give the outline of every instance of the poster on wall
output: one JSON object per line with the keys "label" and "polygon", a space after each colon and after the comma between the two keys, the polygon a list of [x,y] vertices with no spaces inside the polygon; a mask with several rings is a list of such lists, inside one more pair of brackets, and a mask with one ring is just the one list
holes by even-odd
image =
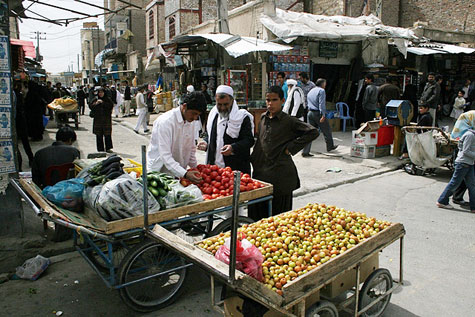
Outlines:
{"label": "poster on wall", "polygon": [[9,46],[8,40],[8,36],[0,36],[0,71],[9,71],[8,44]]}
{"label": "poster on wall", "polygon": [[11,107],[0,107],[0,138],[11,138]]}
{"label": "poster on wall", "polygon": [[15,166],[13,143],[11,140],[0,140],[0,173],[11,173],[16,171]]}
{"label": "poster on wall", "polygon": [[10,84],[10,73],[8,72],[0,72],[0,105],[11,107]]}

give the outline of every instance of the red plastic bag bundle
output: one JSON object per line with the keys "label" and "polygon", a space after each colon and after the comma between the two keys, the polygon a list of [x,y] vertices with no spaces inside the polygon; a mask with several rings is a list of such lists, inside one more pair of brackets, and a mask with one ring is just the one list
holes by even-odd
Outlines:
{"label": "red plastic bag bundle", "polygon": [[[242,235],[238,235],[238,239],[236,245],[236,267],[239,271],[243,272],[259,281],[263,281],[262,266],[264,258],[262,254],[257,247],[253,245],[245,238],[244,234],[240,234]],[[219,248],[215,255],[215,258],[229,265],[230,251],[230,247],[231,239],[227,238],[224,245]]]}

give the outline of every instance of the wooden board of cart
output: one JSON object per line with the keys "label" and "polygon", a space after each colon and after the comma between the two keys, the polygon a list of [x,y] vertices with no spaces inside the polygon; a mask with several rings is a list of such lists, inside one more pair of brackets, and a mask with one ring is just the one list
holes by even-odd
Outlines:
{"label": "wooden board of cart", "polygon": [[[384,248],[400,238],[405,234],[404,225],[395,222],[389,227],[322,265],[310,271],[285,285],[282,290],[282,296],[269,289],[262,283],[236,270],[236,282],[230,286],[240,293],[261,303],[279,310],[288,309],[314,293],[352,268],[357,264],[366,260]],[[182,255],[188,260],[197,264],[210,273],[224,281],[228,279],[229,266],[214,258],[212,254],[183,240],[157,224],[152,231],[151,237]]]}
{"label": "wooden board of cart", "polygon": [[[78,225],[84,226],[107,234],[111,234],[125,231],[137,228],[142,228],[144,223],[144,217],[140,216],[108,222],[101,218],[92,210],[85,208],[84,213],[77,213],[60,208],[48,201],[42,194],[40,189],[29,179],[20,179],[20,183],[25,190],[51,217],[64,219]],[[161,211],[149,214],[149,223],[153,224],[176,219],[180,217],[199,213],[229,206],[232,204],[232,196],[224,197]],[[240,202],[243,202],[260,198],[267,196],[272,195],[273,189],[272,185],[261,181],[264,185],[264,187],[250,191],[240,193]]]}

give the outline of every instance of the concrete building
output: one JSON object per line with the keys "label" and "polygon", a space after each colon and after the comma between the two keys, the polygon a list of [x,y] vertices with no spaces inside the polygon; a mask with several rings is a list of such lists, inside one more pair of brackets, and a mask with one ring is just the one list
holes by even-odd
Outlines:
{"label": "concrete building", "polygon": [[[368,0],[369,6],[368,11],[380,18],[384,24],[393,26],[408,27],[416,26],[416,33],[420,36],[427,37],[435,41],[458,43],[462,42],[469,43],[475,43],[475,1],[459,0],[445,1],[447,0]],[[315,14],[334,15],[343,15],[355,17],[360,16],[365,11],[364,0],[323,0],[319,1],[312,1],[311,13]]]}
{"label": "concrete building", "polygon": [[81,43],[82,72],[83,84],[93,84],[94,80],[92,79],[98,74],[96,66],[94,64],[94,59],[97,54],[103,49],[104,45],[104,30],[100,30],[96,22],[89,22],[83,23],[83,27],[80,31]]}
{"label": "concrete building", "polygon": [[142,58],[146,55],[146,33],[145,29],[146,25],[145,18],[145,6],[147,1],[141,0],[120,1],[112,0],[104,0],[104,6],[106,13],[104,17],[105,41],[104,49],[112,49],[115,51],[107,57],[105,61],[105,67],[107,67],[114,80],[123,79],[132,79],[136,74],[140,80],[143,70]]}

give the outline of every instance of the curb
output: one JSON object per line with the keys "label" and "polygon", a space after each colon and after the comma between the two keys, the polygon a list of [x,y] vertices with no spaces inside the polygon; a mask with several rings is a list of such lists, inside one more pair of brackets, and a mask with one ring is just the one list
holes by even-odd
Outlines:
{"label": "curb", "polygon": [[311,189],[303,190],[295,194],[293,197],[299,197],[327,189],[336,187],[342,185],[357,182],[357,181],[376,176],[400,169],[401,165],[395,165],[393,166],[384,168],[380,170],[366,173],[360,175],[356,177],[344,180],[338,181],[333,183],[321,185]]}

